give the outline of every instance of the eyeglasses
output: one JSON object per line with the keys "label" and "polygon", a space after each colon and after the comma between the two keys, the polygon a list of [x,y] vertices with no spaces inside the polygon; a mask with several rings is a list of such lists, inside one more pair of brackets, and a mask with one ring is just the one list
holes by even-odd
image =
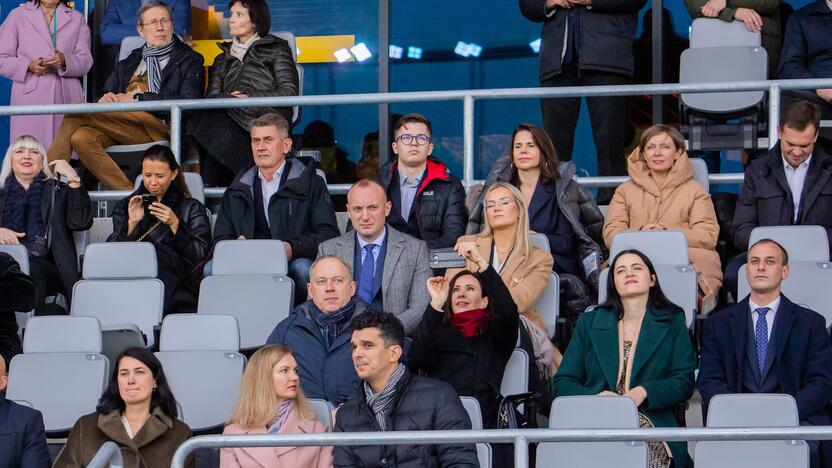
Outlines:
{"label": "eyeglasses", "polygon": [[403,144],[407,145],[411,145],[414,141],[418,146],[422,146],[426,145],[431,141],[430,137],[424,134],[413,135],[409,134],[402,134],[396,139]]}
{"label": "eyeglasses", "polygon": [[507,207],[509,204],[514,203],[514,199],[509,197],[504,197],[499,199],[495,202],[496,201],[490,201],[485,204],[485,208],[488,210],[492,210],[496,208],[497,204],[503,208]]}
{"label": "eyeglasses", "polygon": [[161,19],[155,19],[151,21],[144,23],[140,24],[144,27],[150,27],[155,28],[160,25],[164,28],[165,28],[171,24],[173,22],[169,19],[167,18],[163,18]]}

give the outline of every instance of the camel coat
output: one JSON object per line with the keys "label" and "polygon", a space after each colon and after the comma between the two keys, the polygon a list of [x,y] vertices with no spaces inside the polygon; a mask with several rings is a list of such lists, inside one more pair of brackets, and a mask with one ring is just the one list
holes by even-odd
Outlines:
{"label": "camel coat", "polygon": [[636,149],[628,157],[628,172],[631,179],[618,187],[610,203],[603,231],[604,241],[609,248],[615,233],[628,230],[639,230],[646,224],[658,224],[667,229],[680,230],[685,234],[688,243],[690,263],[697,272],[700,291],[705,298],[716,296],[722,284],[722,273],[720,259],[715,249],[719,233],[719,227],[710,194],[693,178],[694,174],[693,166],[684,152],[677,158],[661,188],[652,177],[640,150]]}
{"label": "camel coat", "polygon": [[[519,252],[513,252],[509,257],[500,274],[518,308],[518,312],[530,320],[543,330],[546,330],[545,323],[535,308],[536,301],[550,280],[554,258],[548,253],[530,244],[530,253],[528,257]],[[490,258],[492,247],[492,238],[471,235],[460,237],[457,242],[475,242],[479,250],[486,258]],[[451,269],[445,274],[448,279],[452,278],[461,269]],[[472,262],[466,260],[466,269],[476,271],[478,267]]]}
{"label": "camel coat", "polygon": [[[285,446],[283,447],[248,447],[222,448],[220,458],[220,468],[331,468],[333,464],[332,446]],[[278,434],[324,433],[329,431],[325,424],[317,420],[310,420],[300,419],[296,408],[293,407],[282,427],[278,430]],[[254,428],[244,428],[237,424],[227,425],[223,434],[228,435],[255,434],[267,434],[266,426]]]}

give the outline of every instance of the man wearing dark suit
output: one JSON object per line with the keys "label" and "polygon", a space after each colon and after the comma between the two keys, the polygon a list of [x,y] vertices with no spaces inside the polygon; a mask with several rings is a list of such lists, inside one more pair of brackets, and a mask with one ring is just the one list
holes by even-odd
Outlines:
{"label": "man wearing dark suit", "polygon": [[328,255],[340,258],[349,266],[357,283],[357,296],[377,311],[389,312],[402,321],[407,335],[411,335],[415,330],[431,297],[427,294],[426,281],[431,275],[428,246],[425,242],[400,232],[385,224],[385,219],[392,207],[382,186],[374,181],[364,179],[355,183],[347,195],[347,209],[354,232],[350,231],[340,236],[321,243],[318,250],[318,256]]}
{"label": "man wearing dark suit", "polygon": [[51,459],[48,451],[43,420],[40,412],[5,399],[5,389],[8,383],[5,361],[0,358],[0,468],[10,468],[14,467],[29,468],[48,468],[51,464]]}
{"label": "man wearing dark suit", "polygon": [[[781,293],[780,284],[789,275],[788,254],[782,246],[771,240],[765,239],[755,243],[749,250],[746,275],[751,289],[750,295],[735,305],[710,316],[706,322],[697,385],[702,397],[704,409],[714,395],[736,393],[785,393],[795,398],[801,425],[826,426],[832,424],[828,412],[832,394],[832,350],[824,318],[816,312],[794,304]],[[832,445],[827,441],[820,443],[809,441],[812,466],[832,466]]]}

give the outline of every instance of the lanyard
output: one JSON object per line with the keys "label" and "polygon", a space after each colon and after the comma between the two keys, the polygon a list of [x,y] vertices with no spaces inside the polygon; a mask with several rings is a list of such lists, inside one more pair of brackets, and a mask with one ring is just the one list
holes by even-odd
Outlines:
{"label": "lanyard", "polygon": [[52,35],[53,48],[57,49],[57,24],[58,20],[57,9],[57,5],[54,11],[53,10],[52,24],[53,28]]}

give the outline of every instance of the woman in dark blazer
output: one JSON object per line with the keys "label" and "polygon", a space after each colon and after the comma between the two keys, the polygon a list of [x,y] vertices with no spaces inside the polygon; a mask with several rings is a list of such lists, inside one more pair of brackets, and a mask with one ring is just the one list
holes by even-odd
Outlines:
{"label": "woman in dark blazer", "polygon": [[478,267],[475,271],[463,270],[454,275],[450,281],[444,277],[428,278],[427,286],[431,301],[418,326],[408,353],[407,363],[413,372],[421,371],[431,377],[447,382],[461,395],[475,397],[480,403],[485,428],[496,428],[501,383],[505,367],[517,342],[519,318],[518,309],[500,276],[473,242],[459,245],[459,252]]}
{"label": "woman in dark blazer", "polygon": [[[217,43],[223,52],[215,58],[210,70],[206,98],[238,98],[280,96],[295,96],[299,94],[299,78],[291,47],[285,40],[270,34],[271,17],[266,0],[231,0],[228,5],[231,13],[229,28],[233,39],[229,42]],[[249,107],[211,110],[192,113],[188,123],[187,134],[199,150],[201,173],[205,184],[209,186],[228,186],[237,173],[251,166],[252,158],[249,130],[252,121],[263,114],[271,112],[281,114],[291,123],[292,117],[292,108]]]}
{"label": "woman in dark blazer", "polygon": [[113,210],[113,232],[106,241],[137,241],[152,242],[157,253],[158,277],[165,285],[165,313],[180,312],[195,312],[197,292],[195,286],[201,273],[196,267],[207,255],[211,240],[210,223],[205,206],[191,196],[177,162],[169,146],[155,145],[145,151],[142,160],[142,176],[143,182],[135,192],[119,202]]}
{"label": "woman in dark blazer", "polygon": [[[613,261],[607,283],[607,302],[581,316],[553,383],[555,397],[579,395],[624,396],[631,397],[639,410],[642,427],[678,427],[674,409],[690,398],[693,390],[696,361],[682,309],[670,302],[661,291],[653,265],[645,255],[636,250],[626,250],[617,255]],[[650,467],[668,467],[672,461],[667,457],[672,454],[673,465],[677,468],[690,466],[685,442],[652,442],[648,444],[650,451]]]}

